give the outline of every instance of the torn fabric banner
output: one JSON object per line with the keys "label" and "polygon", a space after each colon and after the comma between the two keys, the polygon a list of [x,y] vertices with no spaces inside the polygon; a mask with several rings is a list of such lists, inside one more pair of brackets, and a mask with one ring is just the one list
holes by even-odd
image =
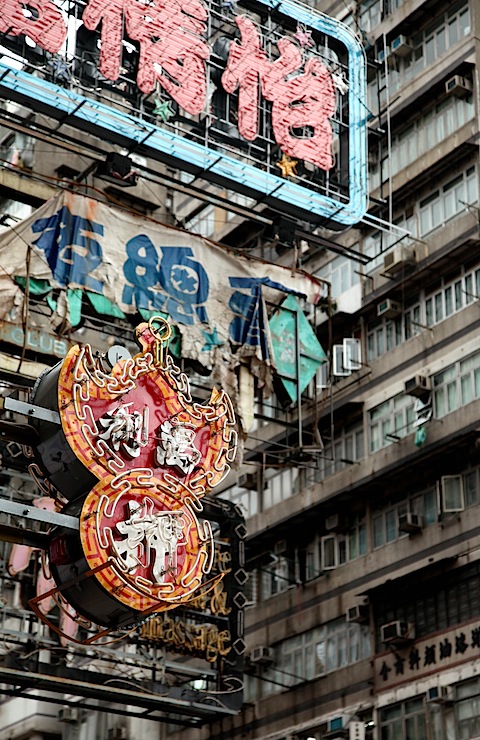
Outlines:
{"label": "torn fabric banner", "polygon": [[237,255],[204,238],[141,217],[99,201],[62,190],[21,223],[0,233],[0,288],[2,292],[0,319],[8,319],[12,308],[23,301],[21,282],[25,284],[28,254],[30,280],[48,281],[53,287],[61,289],[65,301],[71,303],[69,315],[78,317],[80,292],[85,291],[93,304],[91,296],[99,296],[125,314],[141,313],[144,318],[153,313],[162,313],[178,328],[182,337],[182,357],[193,359],[210,369],[220,360],[235,357],[235,364],[246,362],[257,376],[263,375],[253,366],[271,364],[271,346],[266,307],[268,303],[278,304],[289,294],[304,297],[311,305],[326,297],[326,284],[303,272]]}

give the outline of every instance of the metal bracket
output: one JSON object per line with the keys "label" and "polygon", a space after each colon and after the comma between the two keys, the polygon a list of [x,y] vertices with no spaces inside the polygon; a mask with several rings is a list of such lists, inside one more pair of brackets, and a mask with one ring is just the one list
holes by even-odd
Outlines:
{"label": "metal bracket", "polygon": [[1,498],[0,501],[2,513],[7,513],[31,521],[49,524],[53,526],[58,526],[72,530],[79,531],[79,518],[58,512],[52,512],[32,506]]}
{"label": "metal bracket", "polygon": [[61,424],[60,416],[58,412],[42,407],[15,399],[7,396],[8,397],[0,397],[0,409],[3,409],[18,413],[25,416],[32,417],[53,423],[59,425]]}

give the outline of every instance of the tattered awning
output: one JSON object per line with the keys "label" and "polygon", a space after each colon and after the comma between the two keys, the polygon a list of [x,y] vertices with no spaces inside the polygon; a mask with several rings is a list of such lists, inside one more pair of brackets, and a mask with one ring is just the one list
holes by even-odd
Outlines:
{"label": "tattered awning", "polygon": [[115,316],[139,313],[145,318],[155,313],[164,315],[178,328],[182,339],[182,357],[196,360],[209,369],[235,359],[235,364],[245,362],[261,377],[261,368],[271,364],[271,342],[265,303],[279,304],[287,293],[301,296],[313,304],[326,295],[326,285],[304,272],[237,255],[208,240],[71,192],[61,191],[27,219],[0,234],[0,288],[2,295],[0,319],[12,320],[14,307],[22,305],[27,276],[31,288],[39,294],[49,286],[60,289],[61,301],[65,328],[73,327],[80,322],[82,299],[86,294],[95,311]]}

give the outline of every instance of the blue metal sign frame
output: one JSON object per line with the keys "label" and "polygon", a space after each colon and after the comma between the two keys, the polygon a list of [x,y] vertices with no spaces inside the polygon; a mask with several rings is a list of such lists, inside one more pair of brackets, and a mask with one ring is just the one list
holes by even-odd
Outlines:
{"label": "blue metal sign frame", "polygon": [[345,228],[359,222],[365,214],[368,205],[367,168],[367,151],[366,60],[364,50],[359,40],[345,24],[289,0],[258,0],[258,4],[321,33],[344,45],[347,53],[348,82],[348,197],[343,194],[327,196],[288,179],[260,169],[243,161],[198,143],[110,106],[0,62],[0,92],[7,97],[95,135],[105,140],[131,148],[133,143],[142,146],[151,157],[260,200],[283,212],[320,224],[332,223],[336,228]]}

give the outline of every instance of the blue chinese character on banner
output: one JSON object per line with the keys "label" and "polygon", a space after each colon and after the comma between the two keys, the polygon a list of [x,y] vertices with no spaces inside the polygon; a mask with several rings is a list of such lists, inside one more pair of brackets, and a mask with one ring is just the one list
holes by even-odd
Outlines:
{"label": "blue chinese character on banner", "polygon": [[148,236],[141,234],[129,240],[126,245],[126,251],[128,258],[124,263],[123,270],[128,283],[124,285],[122,300],[128,305],[134,305],[138,308],[149,309],[161,309],[165,298],[161,295],[154,292],[153,288],[158,285],[159,277],[157,268],[158,260],[158,253]]}
{"label": "blue chinese character on banner", "polygon": [[209,281],[205,269],[194,257],[191,247],[161,247],[162,256],[159,264],[158,252],[148,236],[142,234],[130,239],[126,246],[128,258],[124,265],[124,273],[128,283],[123,290],[123,302],[129,305],[135,305],[139,308],[161,310],[169,314],[172,320],[182,324],[191,325],[195,323],[195,315],[201,323],[208,323],[208,318],[205,304],[209,294]]}
{"label": "blue chinese character on banner", "polygon": [[273,281],[266,277],[262,278],[239,278],[229,277],[231,287],[246,289],[249,293],[236,290],[232,293],[229,303],[231,310],[236,314],[230,325],[229,331],[232,341],[239,345],[248,345],[261,348],[262,357],[267,360],[270,356],[266,330],[268,319],[262,293],[262,286],[273,288],[286,293],[300,294],[283,285]]}
{"label": "blue chinese character on banner", "polygon": [[31,231],[41,234],[34,243],[45,252],[46,257],[54,278],[61,286],[66,287],[71,284],[75,284],[103,294],[104,282],[92,276],[92,272],[103,262],[103,256],[101,244],[91,235],[103,236],[104,226],[81,216],[73,215],[65,205],[55,215],[35,220]]}
{"label": "blue chinese character on banner", "polygon": [[265,319],[261,289],[262,279],[258,278],[229,278],[231,287],[247,288],[249,292],[247,293],[236,290],[232,294],[229,302],[229,306],[235,315],[230,325],[229,331],[232,340],[235,344],[257,346],[264,344],[266,348],[264,336]]}
{"label": "blue chinese character on banner", "polygon": [[170,295],[165,305],[165,309],[174,321],[185,324],[194,324],[194,310],[201,323],[208,323],[207,311],[203,304],[207,300],[209,293],[209,281],[206,271],[200,263],[193,258],[193,253],[190,247],[162,247],[162,258],[160,263],[159,276],[161,286]]}

